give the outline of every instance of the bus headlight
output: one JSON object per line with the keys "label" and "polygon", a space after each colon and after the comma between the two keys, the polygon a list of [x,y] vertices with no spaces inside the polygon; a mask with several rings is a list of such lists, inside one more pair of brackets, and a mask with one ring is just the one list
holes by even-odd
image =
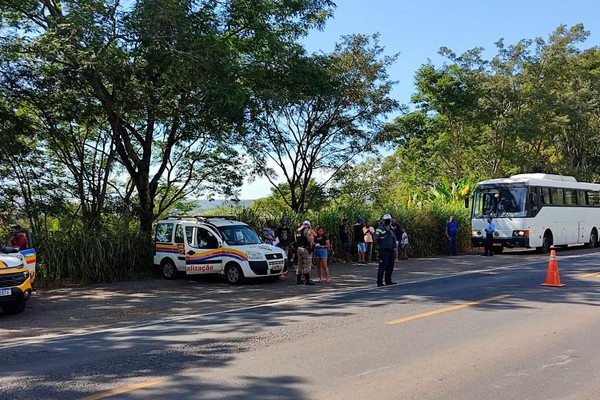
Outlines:
{"label": "bus headlight", "polygon": [[527,230],[514,230],[512,234],[513,237],[528,237],[529,235],[529,231]]}
{"label": "bus headlight", "polygon": [[475,237],[481,236],[481,231],[476,230],[472,230],[472,236]]}

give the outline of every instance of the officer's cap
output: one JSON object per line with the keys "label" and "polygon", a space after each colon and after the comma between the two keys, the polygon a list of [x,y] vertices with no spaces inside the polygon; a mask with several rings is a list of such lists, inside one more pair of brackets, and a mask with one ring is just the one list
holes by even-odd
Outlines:
{"label": "officer's cap", "polygon": [[382,218],[384,220],[389,220],[387,219],[391,220],[392,218],[390,214],[384,214]]}

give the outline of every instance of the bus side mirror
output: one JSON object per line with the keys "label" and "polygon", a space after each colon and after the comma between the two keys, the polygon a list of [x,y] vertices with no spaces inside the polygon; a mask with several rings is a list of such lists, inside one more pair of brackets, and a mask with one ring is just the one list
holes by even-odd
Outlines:
{"label": "bus side mirror", "polygon": [[466,196],[464,200],[464,202],[465,208],[469,208],[470,201],[469,196]]}

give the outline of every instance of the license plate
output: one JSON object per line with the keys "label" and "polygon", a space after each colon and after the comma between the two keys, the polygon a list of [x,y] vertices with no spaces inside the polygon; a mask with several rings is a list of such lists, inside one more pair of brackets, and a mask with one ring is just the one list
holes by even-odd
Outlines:
{"label": "license plate", "polygon": [[10,296],[12,293],[10,288],[1,288],[0,291],[0,296]]}

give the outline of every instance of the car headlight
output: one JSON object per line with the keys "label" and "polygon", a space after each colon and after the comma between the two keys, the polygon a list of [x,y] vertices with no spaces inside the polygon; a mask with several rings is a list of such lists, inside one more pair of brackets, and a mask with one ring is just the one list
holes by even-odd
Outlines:
{"label": "car headlight", "polygon": [[263,259],[263,255],[261,253],[253,251],[248,251],[246,254],[249,260],[261,260]]}
{"label": "car headlight", "polygon": [[23,274],[23,275],[26,280],[29,276],[29,271],[24,271]]}
{"label": "car headlight", "polygon": [[476,230],[472,230],[472,236],[481,236],[481,231]]}
{"label": "car headlight", "polygon": [[514,230],[512,234],[513,237],[528,237],[529,235],[529,231],[527,230]]}

